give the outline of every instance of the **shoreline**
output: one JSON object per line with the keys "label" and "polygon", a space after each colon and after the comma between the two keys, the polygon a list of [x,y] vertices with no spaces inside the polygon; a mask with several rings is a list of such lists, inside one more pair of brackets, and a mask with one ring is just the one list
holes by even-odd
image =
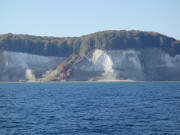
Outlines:
{"label": "shoreline", "polygon": [[161,83],[166,82],[170,83],[173,82],[179,82],[180,84],[180,80],[178,81],[142,81],[128,80],[99,80],[95,81],[66,81],[62,82],[58,81],[41,82],[36,81],[32,82],[27,82],[29,81],[25,82],[27,81],[21,82],[16,81],[18,82],[0,82],[0,84],[16,84],[14,83],[18,84],[25,83],[30,84],[41,83],[39,84],[48,83],[119,83],[117,82],[122,83],[159,83],[157,82]]}

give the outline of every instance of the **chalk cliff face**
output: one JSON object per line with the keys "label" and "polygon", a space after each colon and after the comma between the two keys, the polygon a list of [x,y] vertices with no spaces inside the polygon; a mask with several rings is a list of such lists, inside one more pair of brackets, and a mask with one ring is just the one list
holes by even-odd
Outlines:
{"label": "chalk cliff face", "polygon": [[[173,57],[159,49],[153,48],[155,49],[147,49],[135,50],[131,49],[123,50],[101,50],[97,49],[90,53],[83,59],[79,63],[75,64],[70,75],[67,80],[72,81],[99,81],[97,80],[106,81],[126,80],[145,81],[171,81],[180,80],[180,54]],[[0,68],[1,71],[0,78],[1,81],[38,81],[38,78],[43,78],[48,76],[47,72],[52,72],[56,70],[57,65],[68,59],[67,57],[55,57],[41,56],[22,53],[11,52],[3,51],[0,57],[1,61]],[[51,81],[50,79],[43,81]],[[60,76],[57,72],[56,75]]]}
{"label": "chalk cliff face", "polygon": [[37,80],[34,78],[38,77],[37,78],[41,77],[43,73],[49,70],[53,70],[55,67],[65,59],[62,56],[61,58],[57,57],[49,57],[34,55],[23,53],[12,52],[6,51],[2,51],[0,57],[1,62],[0,67],[0,81],[33,81]]}
{"label": "chalk cliff face", "polygon": [[74,79],[77,79],[76,75],[82,75],[78,78],[84,79],[88,76],[90,77],[85,79],[94,80],[126,80],[147,81],[165,81],[180,80],[180,55],[175,55],[177,56],[173,57],[159,49],[145,49],[137,50],[129,49],[127,50],[107,51],[99,50],[95,50],[92,55],[90,60],[88,61],[84,61],[79,64],[75,67],[75,71],[79,73],[75,74]]}
{"label": "chalk cliff face", "polygon": [[180,42],[172,38],[162,35],[158,33],[137,31],[105,31],[80,37],[68,38],[42,37],[38,37],[26,35],[16,35],[12,34],[0,35],[0,81],[99,81],[97,80],[106,81],[126,80],[145,81],[180,81]]}

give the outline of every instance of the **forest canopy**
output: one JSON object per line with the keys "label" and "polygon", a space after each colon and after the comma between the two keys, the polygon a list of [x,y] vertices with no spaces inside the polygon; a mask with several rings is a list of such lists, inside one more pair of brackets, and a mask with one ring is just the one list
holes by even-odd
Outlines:
{"label": "forest canopy", "polygon": [[64,56],[62,57],[68,56],[73,54],[82,55],[86,54],[86,53],[95,49],[115,50],[120,49],[127,49],[134,48],[132,49],[151,48],[160,48],[166,52],[172,55],[180,54],[180,41],[176,40],[175,39],[155,32],[133,31],[128,31],[122,30],[120,31],[107,31],[99,32],[79,37],[67,37],[63,38],[53,37],[43,37],[39,36],[23,35],[11,34],[11,33],[0,35],[0,49],[3,50],[10,51],[21,52],[40,55],[51,56]]}

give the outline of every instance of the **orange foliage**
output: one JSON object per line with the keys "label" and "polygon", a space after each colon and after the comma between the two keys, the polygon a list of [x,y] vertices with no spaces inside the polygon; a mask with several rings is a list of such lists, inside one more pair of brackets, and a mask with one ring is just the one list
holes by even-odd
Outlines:
{"label": "orange foliage", "polygon": [[57,66],[56,70],[59,72],[61,72],[64,68],[66,65],[66,64],[67,63],[63,62]]}
{"label": "orange foliage", "polygon": [[67,76],[71,76],[70,75],[72,71],[72,68],[71,68],[67,70],[66,73]]}
{"label": "orange foliage", "polygon": [[66,79],[66,76],[64,72],[63,71],[60,75],[61,78]]}

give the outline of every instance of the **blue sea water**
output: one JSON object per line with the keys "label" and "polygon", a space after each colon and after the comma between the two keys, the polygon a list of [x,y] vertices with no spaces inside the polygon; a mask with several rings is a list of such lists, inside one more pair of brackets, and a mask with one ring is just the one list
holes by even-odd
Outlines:
{"label": "blue sea water", "polygon": [[79,82],[81,83],[3,83],[0,84],[0,135],[180,135],[180,82],[135,82],[101,83],[85,83]]}

